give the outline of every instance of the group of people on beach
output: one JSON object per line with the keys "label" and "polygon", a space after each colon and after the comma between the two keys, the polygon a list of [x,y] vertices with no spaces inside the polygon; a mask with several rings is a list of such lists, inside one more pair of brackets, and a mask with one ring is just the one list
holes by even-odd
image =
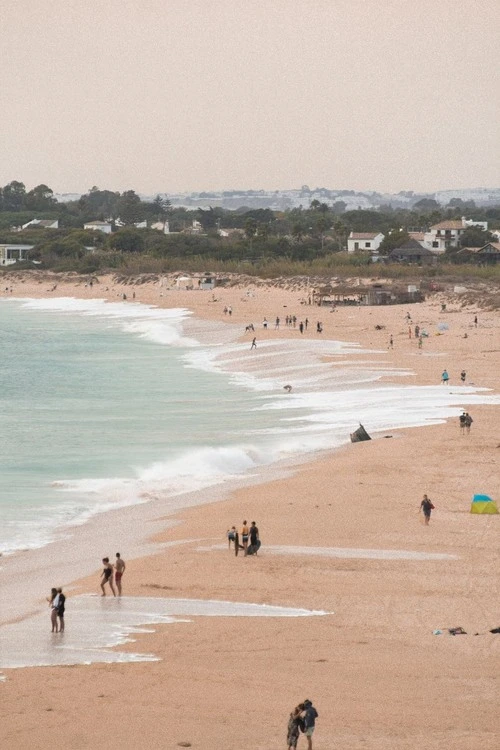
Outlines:
{"label": "group of people on beach", "polygon": [[121,557],[120,553],[117,552],[114,566],[110,562],[108,557],[104,557],[102,560],[103,566],[103,571],[101,575],[101,584],[102,596],[106,596],[105,586],[108,585],[115,597],[116,593],[114,586],[115,582],[119,597],[122,593],[122,579],[126,566],[125,562]]}
{"label": "group of people on beach", "polygon": [[228,541],[228,548],[231,549],[231,544],[234,544],[235,555],[238,556],[238,551],[243,550],[245,556],[252,555],[257,555],[259,549],[261,545],[259,531],[255,521],[252,521],[249,528],[245,519],[239,532],[235,526],[230,527],[226,533]]}
{"label": "group of people on beach", "polygon": [[298,704],[290,714],[287,730],[287,750],[295,750],[301,733],[305,734],[308,744],[308,750],[312,750],[312,736],[314,732],[316,719],[318,718],[318,712],[309,699],[307,699],[302,703]]}
{"label": "group of people on beach", "polygon": [[52,629],[52,633],[64,632],[65,628],[64,614],[65,612],[65,604],[66,598],[61,587],[57,588],[51,588],[51,593],[47,600],[49,604]]}

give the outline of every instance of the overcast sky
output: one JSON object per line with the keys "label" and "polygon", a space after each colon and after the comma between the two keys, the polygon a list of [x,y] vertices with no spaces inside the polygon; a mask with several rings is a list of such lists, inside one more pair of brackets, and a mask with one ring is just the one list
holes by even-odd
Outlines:
{"label": "overcast sky", "polygon": [[272,189],[308,186],[397,192],[408,188],[420,191],[477,186],[500,186],[499,36],[500,6],[498,0],[86,0],[0,0],[0,185],[18,178],[30,188],[43,181],[56,191],[84,192],[93,185],[114,190],[136,189],[141,192],[259,188]]}

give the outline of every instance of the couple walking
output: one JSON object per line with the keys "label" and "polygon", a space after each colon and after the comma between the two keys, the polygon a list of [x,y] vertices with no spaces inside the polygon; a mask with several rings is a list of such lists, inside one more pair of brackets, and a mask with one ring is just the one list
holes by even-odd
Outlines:
{"label": "couple walking", "polygon": [[64,620],[65,604],[66,598],[62,591],[62,588],[52,588],[50,597],[47,599],[49,603],[52,627],[52,633],[64,632],[65,626]]}
{"label": "couple walking", "polygon": [[287,734],[287,750],[294,750],[297,746],[298,740],[301,732],[304,733],[308,743],[308,750],[312,750],[312,736],[314,732],[316,718],[318,718],[318,713],[310,700],[306,699],[304,702],[297,705],[290,715]]}
{"label": "couple walking", "polygon": [[102,562],[104,566],[101,578],[101,584],[102,596],[106,596],[105,585],[108,583],[114,597],[116,594],[113,582],[113,572],[114,574],[114,580],[118,591],[118,595],[121,596],[122,592],[122,577],[126,567],[126,565],[119,552],[116,552],[116,561],[114,566],[111,564],[108,557],[103,558]]}

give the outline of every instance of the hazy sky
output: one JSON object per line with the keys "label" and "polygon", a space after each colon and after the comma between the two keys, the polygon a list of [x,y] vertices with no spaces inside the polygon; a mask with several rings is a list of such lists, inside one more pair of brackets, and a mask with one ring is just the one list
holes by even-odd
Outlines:
{"label": "hazy sky", "polygon": [[120,191],[131,188],[143,192],[245,188],[289,188],[303,185],[388,191],[500,186],[499,36],[500,8],[499,0],[86,0],[0,0],[0,185],[19,178],[30,188],[42,182],[59,191],[84,192],[93,185]]}

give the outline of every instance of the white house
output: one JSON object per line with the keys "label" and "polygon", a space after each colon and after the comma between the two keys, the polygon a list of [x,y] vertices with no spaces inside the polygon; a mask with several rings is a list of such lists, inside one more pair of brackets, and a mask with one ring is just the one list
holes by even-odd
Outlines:
{"label": "white house", "polygon": [[349,254],[360,250],[373,252],[377,251],[384,238],[384,233],[368,232],[355,232],[351,231],[347,241],[347,247]]}
{"label": "white house", "polygon": [[477,222],[473,220],[468,220],[463,217],[459,220],[446,220],[430,227],[429,231],[424,234],[425,245],[435,253],[443,253],[449,248],[455,248],[459,246],[461,237],[466,230],[472,226],[477,226],[486,231],[488,226],[487,222]]}
{"label": "white house", "polygon": [[31,221],[23,225],[22,224],[22,229],[30,228],[59,229],[59,224],[58,219],[54,220],[32,219]]}
{"label": "white house", "polygon": [[97,220],[84,223],[84,230],[99,231],[110,235],[112,231],[112,227],[111,223],[104,221]]}
{"label": "white house", "polygon": [[29,251],[33,249],[34,245],[18,244],[0,244],[0,265],[5,266],[24,261],[28,259],[27,255]]}

